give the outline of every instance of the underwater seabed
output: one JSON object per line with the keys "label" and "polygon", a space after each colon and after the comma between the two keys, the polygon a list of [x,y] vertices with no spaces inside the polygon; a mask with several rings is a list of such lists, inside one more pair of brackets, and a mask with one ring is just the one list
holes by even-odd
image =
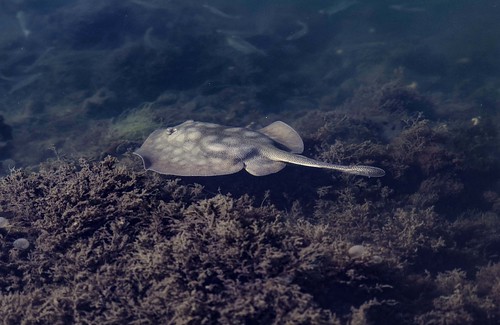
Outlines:
{"label": "underwater seabed", "polygon": [[[500,169],[498,49],[495,7],[452,1],[391,4],[353,0],[273,3],[257,2],[131,0],[127,1],[54,1],[50,2],[0,0],[0,324],[136,323],[293,324],[495,324],[500,322],[500,218]],[[192,120],[244,128],[250,134],[280,119],[298,131],[304,144],[290,146],[306,157],[330,164],[377,166],[386,171],[385,177],[369,178],[324,170],[288,165],[276,173],[257,178],[245,172],[213,177],[175,177],[144,170],[141,159],[133,154],[153,130]]]}
{"label": "underwater seabed", "polygon": [[[279,173],[259,178],[243,173],[226,176],[176,179],[143,170],[138,158],[129,152],[114,158],[91,161],[61,157],[45,162],[35,173],[16,168],[0,180],[0,238],[2,267],[0,309],[5,323],[32,322],[131,322],[140,321],[163,322],[271,323],[276,322],[342,324],[356,322],[425,324],[431,322],[466,323],[494,323],[500,316],[496,307],[500,294],[497,234],[500,230],[497,152],[488,143],[496,134],[488,121],[473,121],[469,124],[444,124],[407,110],[414,103],[428,101],[414,91],[388,84],[377,91],[365,89],[353,100],[334,112],[316,110],[305,114],[294,122],[305,134],[307,154],[323,161],[374,164],[388,171],[384,178],[366,178],[289,166]],[[397,115],[402,124],[392,123]]]}

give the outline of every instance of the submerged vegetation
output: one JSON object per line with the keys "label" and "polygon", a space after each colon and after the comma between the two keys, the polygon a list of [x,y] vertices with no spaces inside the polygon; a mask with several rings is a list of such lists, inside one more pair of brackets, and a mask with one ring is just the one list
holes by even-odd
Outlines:
{"label": "submerged vegetation", "polygon": [[[351,123],[361,130],[368,120],[359,117],[320,112],[323,125],[309,139],[317,144],[319,158],[329,161],[376,162],[388,170],[390,176],[382,179],[368,179],[333,173],[334,179],[309,180],[327,172],[288,168],[269,182],[264,178],[241,190],[244,174],[225,177],[224,189],[234,190],[234,194],[214,194],[210,187],[220,182],[196,179],[207,186],[141,171],[137,159],[128,153],[119,160],[109,157],[99,162],[56,160],[45,163],[38,172],[14,170],[0,181],[0,212],[6,226],[0,228],[3,277],[0,282],[0,310],[7,324],[38,321],[50,323],[79,322],[160,322],[168,320],[178,323],[293,323],[356,324],[385,322],[426,324],[431,323],[496,323],[500,317],[495,305],[500,287],[496,232],[500,231],[497,212],[492,211],[499,193],[494,190],[495,183],[483,184],[483,196],[470,197],[469,177],[480,172],[452,148],[454,133],[418,115],[408,121],[387,145],[372,143],[354,143],[331,125]],[[17,250],[10,243],[24,237],[29,247]],[[277,196],[287,186],[308,185],[301,191],[289,191]],[[334,143],[329,145],[330,132],[339,132]],[[384,133],[382,125],[375,132],[382,140]]]}
{"label": "submerged vegetation", "polygon": [[[444,1],[417,6],[350,1],[272,4],[241,1],[236,3],[156,0],[54,2],[50,7],[33,1],[0,1],[0,104],[0,322],[7,324],[71,323],[114,324],[176,323],[181,324],[492,324],[500,323],[500,239],[499,89],[497,44],[490,44],[496,35],[497,17],[478,6]],[[139,158],[131,154],[153,129],[178,124],[189,119],[258,129],[276,120],[286,121],[304,137],[306,156],[330,163],[374,165],[388,172],[383,178],[366,178],[326,171],[288,166],[279,173],[259,178],[243,173],[218,177],[174,178],[143,171]],[[444,6],[447,19],[462,22],[442,28]],[[462,34],[462,26],[477,26],[482,38],[474,30]]]}

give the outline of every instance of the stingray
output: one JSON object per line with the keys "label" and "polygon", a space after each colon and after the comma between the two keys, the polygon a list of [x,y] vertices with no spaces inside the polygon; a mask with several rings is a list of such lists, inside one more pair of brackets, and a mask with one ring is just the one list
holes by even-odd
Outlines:
{"label": "stingray", "polygon": [[231,127],[189,120],[177,126],[159,129],[152,132],[139,149],[133,152],[142,159],[145,169],[154,171],[161,174],[184,176],[210,176],[232,174],[244,169],[251,174],[257,176],[262,176],[278,172],[284,168],[287,163],[311,167],[335,170],[356,175],[371,177],[380,177],[385,175],[384,170],[376,167],[360,165],[339,165],[319,161],[300,155],[304,149],[304,144],[299,134],[291,127],[283,122],[278,121],[258,130],[241,127]]}

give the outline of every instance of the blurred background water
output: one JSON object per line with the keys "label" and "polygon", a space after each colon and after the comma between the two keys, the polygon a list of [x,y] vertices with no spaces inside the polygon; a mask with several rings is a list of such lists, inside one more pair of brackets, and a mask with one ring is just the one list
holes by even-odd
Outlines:
{"label": "blurred background water", "polygon": [[375,1],[349,0],[282,1],[223,1],[130,0],[110,1],[84,0],[66,1],[0,0],[0,116],[0,159],[3,163],[2,174],[11,167],[27,167],[58,155],[99,157],[114,150],[125,141],[142,141],[150,131],[162,125],[193,119],[233,125],[264,124],[281,118],[292,124],[295,118],[311,110],[333,110],[352,98],[361,87],[382,85],[395,80],[411,89],[415,89],[440,103],[431,110],[423,106],[414,108],[433,120],[497,121],[500,92],[500,4],[497,0]]}

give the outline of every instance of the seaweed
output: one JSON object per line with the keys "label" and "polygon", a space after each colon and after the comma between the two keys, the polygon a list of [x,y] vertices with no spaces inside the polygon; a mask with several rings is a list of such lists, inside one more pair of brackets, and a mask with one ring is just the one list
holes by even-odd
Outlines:
{"label": "seaweed", "polygon": [[[219,194],[209,198],[197,198],[203,193],[200,186],[180,186],[177,180],[163,180],[156,175],[132,172],[117,163],[116,159],[108,157],[101,162],[91,164],[83,160],[78,164],[57,162],[55,168],[46,166],[39,173],[29,173],[17,170],[1,180],[1,208],[12,226],[8,231],[0,230],[2,237],[2,265],[4,276],[0,284],[1,295],[0,304],[5,323],[32,322],[60,323],[71,322],[136,322],[147,319],[152,322],[172,321],[177,323],[204,322],[240,323],[255,322],[262,323],[288,321],[296,323],[336,323],[336,318],[331,311],[319,308],[311,294],[306,294],[296,278],[309,278],[308,274],[320,274],[320,269],[333,266],[332,255],[342,253],[320,243],[332,240],[327,233],[314,230],[315,236],[307,235],[313,226],[304,221],[303,228],[294,228],[284,214],[268,204],[257,208],[248,196],[237,198]],[[29,238],[33,245],[24,251],[8,249],[8,242],[21,235]]]}
{"label": "seaweed", "polygon": [[498,320],[500,316],[495,300],[496,300],[495,294],[498,286],[498,280],[493,279],[498,278],[498,265],[483,268],[477,273],[480,280],[494,280],[492,289],[493,290],[484,290],[484,283],[482,284],[483,292],[479,293],[476,281],[467,280],[465,272],[457,269],[441,273],[436,278],[436,297],[432,300],[433,310],[418,316],[415,320],[417,324],[427,324],[431,323],[446,324],[495,324]]}
{"label": "seaweed", "polygon": [[[2,279],[0,283],[0,310],[6,324],[43,322],[48,323],[86,322],[95,323],[173,322],[178,323],[312,323],[337,324],[375,321],[388,312],[390,321],[399,322],[409,317],[408,309],[414,314],[428,312],[412,306],[409,294],[428,284],[405,278],[401,272],[411,272],[411,261],[437,256],[444,248],[444,224],[432,210],[381,209],[384,204],[391,204],[390,191],[385,190],[372,202],[363,202],[353,186],[330,193],[316,203],[314,218],[307,217],[298,201],[289,212],[281,211],[265,200],[257,205],[251,197],[207,193],[200,185],[182,185],[179,181],[144,172],[136,172],[129,162],[109,157],[94,163],[83,160],[75,163],[58,160],[48,163],[37,172],[15,170],[0,181],[0,212],[10,225],[0,229]],[[8,244],[20,237],[26,237],[32,245],[24,250],[15,249]],[[379,188],[360,181],[355,184],[371,195]],[[350,247],[362,243],[363,254],[356,256],[348,254]],[[332,195],[338,196],[337,202],[325,198]]]}

